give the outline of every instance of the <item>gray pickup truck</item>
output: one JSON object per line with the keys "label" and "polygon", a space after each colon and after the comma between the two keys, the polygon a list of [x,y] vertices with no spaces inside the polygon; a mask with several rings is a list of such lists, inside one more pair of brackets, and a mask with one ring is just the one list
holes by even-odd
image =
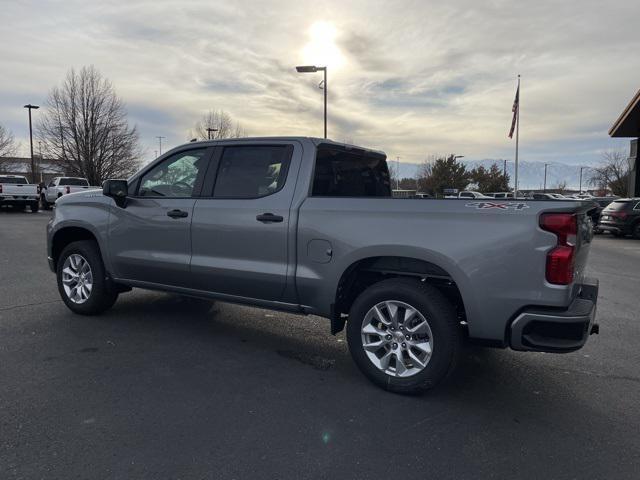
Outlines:
{"label": "gray pickup truck", "polygon": [[463,339],[490,346],[526,351],[569,352],[581,348],[598,326],[594,323],[599,283],[584,274],[593,231],[586,204],[574,201],[508,201],[480,199],[393,199],[385,154],[381,152],[314,138],[276,137],[190,143],[171,150],[127,180],[106,180],[102,190],[63,195],[47,228],[49,265],[56,274],[61,298],[74,313],[95,315],[111,307],[119,294],[137,287],[326,317],[334,334],[345,328],[351,356],[365,375],[381,387],[398,392],[415,392],[433,387],[453,369]]}

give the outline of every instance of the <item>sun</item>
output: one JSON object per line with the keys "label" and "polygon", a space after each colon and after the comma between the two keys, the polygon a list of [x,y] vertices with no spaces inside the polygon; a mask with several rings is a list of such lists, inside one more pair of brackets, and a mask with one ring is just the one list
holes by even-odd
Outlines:
{"label": "sun", "polygon": [[333,23],[325,21],[317,21],[311,25],[308,31],[309,39],[308,43],[303,48],[302,55],[305,63],[320,66],[327,66],[334,70],[341,67],[345,63],[345,59],[336,43],[336,39],[338,35],[337,29]]}

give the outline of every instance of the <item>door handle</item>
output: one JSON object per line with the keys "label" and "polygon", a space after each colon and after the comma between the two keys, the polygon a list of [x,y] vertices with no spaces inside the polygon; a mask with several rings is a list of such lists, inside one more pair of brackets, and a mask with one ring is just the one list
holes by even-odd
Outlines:
{"label": "door handle", "polygon": [[167,212],[167,216],[171,217],[172,218],[184,218],[188,217],[188,212],[177,209],[175,209]]}
{"label": "door handle", "polygon": [[265,214],[260,214],[256,216],[256,220],[257,220],[264,223],[278,223],[283,222],[283,217],[279,215],[275,215],[271,213],[263,213]]}

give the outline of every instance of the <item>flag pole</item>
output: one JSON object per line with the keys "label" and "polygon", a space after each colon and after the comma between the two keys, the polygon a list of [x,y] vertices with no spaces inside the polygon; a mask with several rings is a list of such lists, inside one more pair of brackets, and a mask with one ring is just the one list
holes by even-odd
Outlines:
{"label": "flag pole", "polygon": [[518,84],[517,88],[518,96],[518,102],[516,114],[516,131],[515,154],[515,177],[514,181],[515,185],[514,188],[514,200],[517,199],[518,193],[518,175],[519,161],[518,157],[519,153],[519,125],[520,103],[520,74],[518,74]]}

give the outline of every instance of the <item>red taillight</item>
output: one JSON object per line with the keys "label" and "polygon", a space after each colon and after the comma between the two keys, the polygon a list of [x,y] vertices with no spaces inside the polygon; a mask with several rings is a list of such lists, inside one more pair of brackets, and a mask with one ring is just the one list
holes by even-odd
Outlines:
{"label": "red taillight", "polygon": [[575,260],[575,255],[577,231],[577,218],[575,214],[561,213],[550,213],[541,215],[540,222],[541,228],[557,235],[557,246],[548,252],[546,264],[546,278],[549,283],[564,285],[570,284],[573,280]]}
{"label": "red taillight", "polygon": [[70,192],[70,186],[66,186],[66,193],[69,194]]}

